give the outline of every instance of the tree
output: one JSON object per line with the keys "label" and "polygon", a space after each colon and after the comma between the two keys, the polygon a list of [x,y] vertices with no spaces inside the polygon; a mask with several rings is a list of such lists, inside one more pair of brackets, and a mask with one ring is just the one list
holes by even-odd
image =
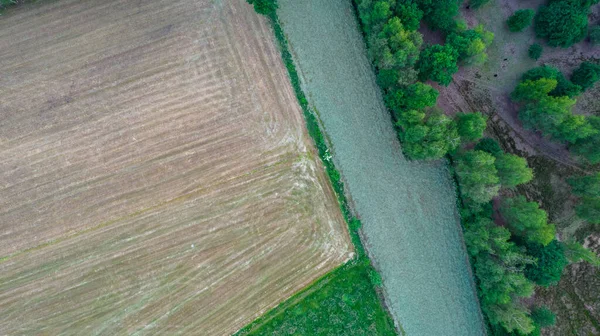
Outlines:
{"label": "tree", "polygon": [[429,46],[422,51],[419,61],[417,63],[417,69],[419,73],[419,79],[423,81],[430,79],[437,82],[441,85],[448,86],[452,79],[452,75],[458,71],[457,61],[458,59],[458,53],[452,46],[448,45],[440,46],[442,45],[435,45]]}
{"label": "tree", "polygon": [[277,2],[277,0],[248,0],[248,3],[253,5],[256,12],[260,14],[262,14],[268,16],[274,15],[278,7]]}
{"label": "tree", "polygon": [[485,30],[483,25],[479,24],[475,29],[471,29],[454,32],[447,36],[446,43],[452,46],[458,53],[458,61],[468,64],[483,64],[487,58],[487,54],[485,52],[488,46],[493,42],[494,34]]}
{"label": "tree", "polygon": [[596,25],[590,29],[589,34],[590,41],[593,45],[597,45],[600,44],[600,25]]}
{"label": "tree", "polygon": [[557,80],[548,78],[540,78],[535,80],[525,80],[519,83],[511,94],[511,98],[516,101],[521,102],[533,102],[538,101],[548,96],[548,94],[556,88],[557,84]]}
{"label": "tree", "polygon": [[600,78],[600,66],[589,62],[582,62],[578,68],[574,70],[571,76],[571,81],[575,84],[580,86],[584,91],[593,86]]}
{"label": "tree", "polygon": [[[421,126],[413,130],[407,130],[399,135],[403,143],[404,152],[410,159],[439,159],[451,151],[455,150],[460,142],[460,138],[456,129],[456,124],[452,119],[441,113],[433,113],[426,118]],[[412,125],[408,128],[414,128],[418,125]]]}
{"label": "tree", "polygon": [[456,23],[455,18],[458,14],[459,10],[459,6],[462,0],[416,0],[417,3],[423,11],[425,20],[431,29],[436,30],[441,30],[443,33],[448,34],[456,29]]}
{"label": "tree", "polygon": [[511,32],[520,32],[530,25],[531,25],[535,12],[533,9],[523,9],[515,11],[508,19],[507,22],[508,27]]}
{"label": "tree", "polygon": [[540,209],[538,202],[528,202],[522,195],[516,197],[504,199],[500,208],[500,212],[506,220],[508,229],[516,236],[521,238],[530,243],[537,243],[543,245],[547,245],[554,239],[555,231],[555,226],[547,223],[548,216],[545,210]]}
{"label": "tree", "polygon": [[533,177],[533,170],[529,168],[526,159],[513,154],[502,154],[497,156],[495,163],[495,166],[497,170],[501,185],[505,187],[512,188],[518,185],[529,182]]}
{"label": "tree", "polygon": [[600,197],[600,172],[584,176],[576,177],[572,177],[567,179],[568,184],[570,185],[574,194],[581,197],[587,197],[589,198]]}
{"label": "tree", "polygon": [[404,90],[404,108],[408,109],[421,110],[430,107],[435,106],[439,92],[434,88],[429,85],[419,82],[407,86]]}
{"label": "tree", "polygon": [[556,68],[551,66],[547,66],[543,66],[537,67],[531,69],[524,73],[522,77],[522,81],[530,80],[534,81],[543,78],[554,79],[557,81],[557,85],[555,89],[549,93],[552,96],[560,97],[561,96],[568,96],[569,98],[573,98],[581,93],[581,87],[574,84],[565,78],[561,72]]}
{"label": "tree", "polygon": [[502,149],[497,141],[491,138],[483,138],[478,142],[474,148],[476,150],[487,152],[495,156],[497,156],[503,153]]}
{"label": "tree", "polygon": [[391,17],[383,26],[380,32],[371,36],[369,43],[371,56],[375,61],[375,63],[379,69],[386,69],[412,67],[418,58],[421,44],[422,44],[422,38],[421,34],[415,31],[407,31],[398,17]]}
{"label": "tree", "polygon": [[552,240],[549,244],[545,245],[534,243],[527,244],[527,253],[531,256],[537,259],[537,262],[526,266],[525,271],[526,277],[541,286],[547,287],[555,284],[559,282],[564,269],[569,263],[564,252],[564,246],[556,240]]}
{"label": "tree", "polygon": [[487,117],[478,112],[473,113],[460,113],[456,115],[457,120],[457,124],[458,132],[463,142],[471,142],[479,140],[483,137],[483,133],[487,125]]}
{"label": "tree", "polygon": [[600,163],[600,150],[597,149],[600,148],[600,117],[593,116],[589,116],[587,119],[592,128],[597,131],[596,133],[586,138],[579,138],[570,148],[574,153],[584,158],[588,161],[593,164]]}
{"label": "tree", "polygon": [[497,171],[494,165],[495,159],[491,154],[481,151],[468,151],[457,160],[456,171],[463,193],[467,198],[476,203],[484,203],[488,202],[497,195],[500,187]]}
{"label": "tree", "polygon": [[535,60],[538,60],[541,56],[543,52],[543,48],[540,44],[536,43],[534,43],[529,47],[528,52],[529,57]]}
{"label": "tree", "polygon": [[541,38],[545,38],[550,46],[558,46],[566,48],[580,41],[586,36],[587,30],[587,18],[589,7],[578,5],[573,1],[551,1],[546,7],[541,5],[535,18],[535,31],[537,36]]}
{"label": "tree", "polygon": [[600,224],[600,198],[582,198],[575,209],[577,215],[581,218],[591,223],[596,224]]}
{"label": "tree", "polygon": [[419,30],[420,22],[423,17],[423,12],[414,1],[409,1],[396,2],[395,13],[398,18],[399,18],[406,28],[407,30],[414,31]]}

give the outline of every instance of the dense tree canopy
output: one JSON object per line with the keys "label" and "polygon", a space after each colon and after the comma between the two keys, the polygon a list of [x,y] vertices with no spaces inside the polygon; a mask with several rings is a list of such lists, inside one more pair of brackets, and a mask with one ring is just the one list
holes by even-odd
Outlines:
{"label": "dense tree canopy", "polygon": [[457,122],[458,132],[463,142],[471,142],[479,140],[483,137],[483,133],[486,128],[487,117],[480,113],[476,112],[474,113],[461,113],[457,114]]}
{"label": "dense tree canopy", "polygon": [[547,223],[548,215],[544,210],[539,208],[538,202],[528,202],[523,195],[518,197],[504,199],[500,208],[500,212],[507,222],[507,226],[514,235],[523,239],[531,243],[537,243],[543,245],[547,245],[554,239],[555,231],[555,226]]}
{"label": "dense tree canopy", "polygon": [[545,245],[534,243],[527,244],[527,253],[536,259],[536,263],[528,265],[525,270],[525,274],[527,278],[533,281],[537,284],[545,287],[556,284],[560,280],[563,270],[569,264],[564,252],[564,246],[556,240],[552,240],[549,244]]}
{"label": "dense tree canopy", "polygon": [[543,78],[551,79],[555,79],[557,81],[557,85],[555,89],[549,93],[552,96],[567,96],[571,98],[575,97],[581,93],[581,87],[574,84],[565,78],[563,74],[556,67],[549,66],[543,65],[545,66],[536,67],[531,69],[524,73],[522,77],[522,81],[532,80],[533,81]]}
{"label": "dense tree canopy", "polygon": [[495,163],[495,166],[497,170],[501,185],[510,188],[529,182],[533,177],[533,170],[529,168],[525,158],[511,154],[502,154],[497,156]]}
{"label": "dense tree canopy", "polygon": [[531,24],[535,13],[534,9],[521,9],[516,11],[511,15],[507,21],[508,28],[512,32],[521,32]]}
{"label": "dense tree canopy", "polygon": [[600,65],[595,64],[590,62],[582,62],[578,68],[574,70],[571,76],[571,81],[575,84],[580,86],[584,91],[587,89],[592,87],[600,78]]}
{"label": "dense tree canopy", "polygon": [[555,0],[546,5],[541,5],[535,18],[535,29],[537,37],[545,38],[550,46],[568,47],[580,41],[586,36],[587,30],[587,18],[589,7],[580,4],[585,1],[565,0]]}
{"label": "dense tree canopy", "polygon": [[500,188],[499,179],[494,163],[496,159],[491,154],[481,151],[476,150],[467,152],[457,159],[456,172],[458,176],[462,191],[465,196],[476,203],[484,203],[488,202],[497,195]]}
{"label": "dense tree canopy", "polygon": [[417,69],[419,73],[419,79],[423,81],[430,79],[442,85],[447,86],[452,80],[452,75],[458,71],[457,60],[458,62],[458,53],[451,45],[436,45],[427,46],[421,53],[420,58],[417,64]]}

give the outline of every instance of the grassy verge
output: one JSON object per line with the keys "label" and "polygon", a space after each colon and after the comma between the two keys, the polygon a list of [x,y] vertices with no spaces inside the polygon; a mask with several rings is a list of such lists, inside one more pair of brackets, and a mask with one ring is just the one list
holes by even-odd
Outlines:
{"label": "grassy verge", "polygon": [[[309,104],[300,84],[300,80],[286,38],[275,11],[270,9],[269,3],[277,3],[273,0],[251,0],[258,12],[268,17],[273,28],[276,39],[294,91],[303,112],[308,132],[314,143],[337,197],[340,208],[347,224],[356,255],[354,259],[325,275],[272,310],[239,331],[236,335],[276,335],[280,334],[319,335],[397,335],[393,320],[382,303],[381,286],[381,278],[367,256],[359,234],[361,224],[360,220],[352,215],[346,196],[343,182],[339,172],[334,165],[326,138],[321,129],[317,114]],[[268,2],[262,8],[260,3]]]}
{"label": "grassy verge", "polygon": [[360,262],[352,262],[338,268],[324,276],[315,283],[292,297],[238,332],[237,335],[370,335],[396,335],[393,323],[381,306],[380,301],[369,277],[372,268],[368,263]]}

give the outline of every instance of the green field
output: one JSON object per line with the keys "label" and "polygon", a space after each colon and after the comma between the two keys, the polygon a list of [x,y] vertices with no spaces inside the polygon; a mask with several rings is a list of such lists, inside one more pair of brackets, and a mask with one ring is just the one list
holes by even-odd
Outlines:
{"label": "green field", "polygon": [[351,262],[328,274],[306,289],[280,305],[240,331],[237,335],[368,335],[396,335],[392,319],[382,307],[370,279],[369,274],[372,269],[367,263]]}

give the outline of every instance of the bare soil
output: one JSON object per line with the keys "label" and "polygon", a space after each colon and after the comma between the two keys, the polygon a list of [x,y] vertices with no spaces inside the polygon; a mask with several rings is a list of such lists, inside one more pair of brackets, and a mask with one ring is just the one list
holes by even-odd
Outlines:
{"label": "bare soil", "polygon": [[104,1],[64,0],[10,9],[0,19],[0,232],[0,334],[21,335],[42,334],[89,335],[186,334],[229,335],[349,257],[352,250],[339,207],[311,143],[268,22],[242,0]]}

